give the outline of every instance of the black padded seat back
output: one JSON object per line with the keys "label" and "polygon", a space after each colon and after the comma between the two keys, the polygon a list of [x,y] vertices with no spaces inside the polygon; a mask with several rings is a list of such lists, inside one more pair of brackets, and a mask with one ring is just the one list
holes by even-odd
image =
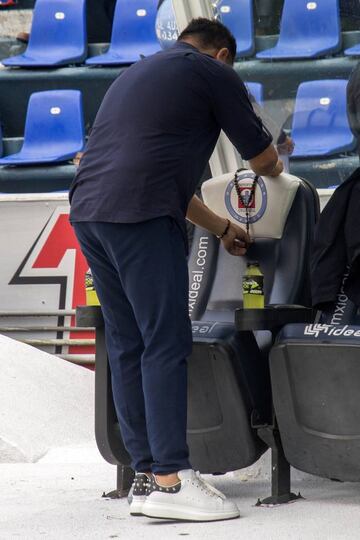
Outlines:
{"label": "black padded seat back", "polygon": [[336,301],[322,306],[322,311],[319,319],[321,323],[332,325],[349,324],[358,324],[357,317],[358,306],[350,300],[345,291],[345,287],[349,274],[349,268],[347,268],[343,276],[341,287],[337,294]]}

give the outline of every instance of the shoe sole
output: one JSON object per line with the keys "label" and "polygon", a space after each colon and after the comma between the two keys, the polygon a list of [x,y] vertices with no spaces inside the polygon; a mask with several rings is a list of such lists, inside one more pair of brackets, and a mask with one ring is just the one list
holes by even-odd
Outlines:
{"label": "shoe sole", "polygon": [[133,500],[131,504],[130,505],[130,515],[135,516],[142,516],[143,514],[143,507],[145,503],[145,500],[141,501]]}
{"label": "shoe sole", "polygon": [[182,521],[204,522],[217,521],[236,519],[240,517],[240,512],[216,512],[211,513],[192,510],[191,508],[165,504],[146,501],[143,506],[142,511],[142,515],[151,518],[166,519]]}

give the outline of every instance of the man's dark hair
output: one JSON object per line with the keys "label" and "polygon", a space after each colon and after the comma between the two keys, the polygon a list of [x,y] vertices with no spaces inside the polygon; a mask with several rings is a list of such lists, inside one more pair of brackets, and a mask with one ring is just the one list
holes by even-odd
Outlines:
{"label": "man's dark hair", "polygon": [[178,40],[182,40],[187,37],[192,36],[199,40],[200,45],[205,48],[214,48],[219,50],[222,48],[226,48],[229,50],[232,61],[235,61],[236,51],[236,41],[234,37],[227,27],[223,25],[220,21],[203,18],[197,18],[192,20],[189,24],[180,34]]}

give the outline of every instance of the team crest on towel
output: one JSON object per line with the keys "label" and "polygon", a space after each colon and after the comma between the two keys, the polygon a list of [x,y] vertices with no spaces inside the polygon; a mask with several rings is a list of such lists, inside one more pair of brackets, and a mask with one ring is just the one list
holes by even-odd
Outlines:
{"label": "team crest on towel", "polygon": [[249,223],[252,224],[260,220],[264,214],[267,206],[267,191],[265,183],[260,176],[258,180],[258,184],[255,195],[251,201],[251,189],[255,175],[254,173],[248,171],[238,174],[239,186],[242,200],[238,197],[233,179],[230,181],[225,192],[225,204],[227,209],[231,216],[242,224],[246,224],[246,207],[248,204],[249,219]]}

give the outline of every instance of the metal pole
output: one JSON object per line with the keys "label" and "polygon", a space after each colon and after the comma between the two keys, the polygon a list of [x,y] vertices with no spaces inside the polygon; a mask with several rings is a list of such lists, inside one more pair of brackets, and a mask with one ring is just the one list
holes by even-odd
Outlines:
{"label": "metal pole", "polygon": [[95,346],[95,339],[19,339],[17,340],[22,342],[22,343],[37,347],[48,346]]}
{"label": "metal pole", "polygon": [[48,311],[36,311],[38,312],[32,311],[0,311],[0,317],[46,317],[51,316],[55,317],[68,316],[75,316],[76,312],[75,309],[71,310],[67,310],[59,309],[60,310]]}
{"label": "metal pole", "polygon": [[61,326],[26,326],[22,327],[18,326],[16,327],[8,326],[10,327],[4,326],[0,326],[0,333],[8,333],[31,332],[89,332],[94,332],[96,328],[92,327],[73,327],[65,326],[67,327]]}
{"label": "metal pole", "polygon": [[203,17],[209,19],[215,18],[215,12],[214,7],[211,1],[207,0],[174,0],[172,1],[179,34],[193,18]]}

